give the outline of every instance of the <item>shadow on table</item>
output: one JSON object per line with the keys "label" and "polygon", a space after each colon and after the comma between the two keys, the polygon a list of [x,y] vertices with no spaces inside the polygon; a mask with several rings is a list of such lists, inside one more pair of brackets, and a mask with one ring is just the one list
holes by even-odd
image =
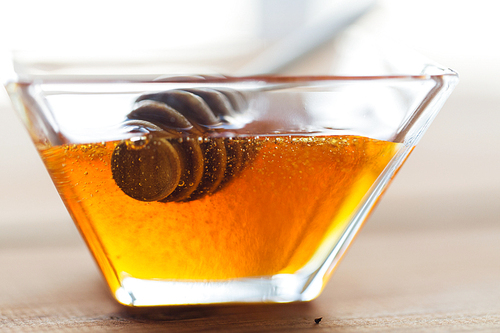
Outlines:
{"label": "shadow on table", "polygon": [[199,305],[193,306],[155,307],[149,307],[133,308],[123,307],[123,311],[120,314],[125,318],[136,321],[145,322],[172,321],[208,318],[216,318],[223,319],[232,316],[238,316],[243,320],[245,315],[249,317],[263,316],[270,317],[285,314],[288,316],[293,313],[302,315],[315,312],[313,303],[293,303],[291,304],[253,304],[211,305],[203,306]]}
{"label": "shadow on table", "polygon": [[311,328],[320,322],[322,315],[313,302],[311,303],[271,304],[258,304],[252,305],[244,304],[197,306],[186,306],[143,308],[132,308],[122,307],[121,311],[115,314],[114,320],[121,321],[125,324],[123,328],[139,327],[146,331],[153,331],[157,329],[169,329],[169,331],[196,331],[202,329],[206,331],[287,331],[299,329]]}

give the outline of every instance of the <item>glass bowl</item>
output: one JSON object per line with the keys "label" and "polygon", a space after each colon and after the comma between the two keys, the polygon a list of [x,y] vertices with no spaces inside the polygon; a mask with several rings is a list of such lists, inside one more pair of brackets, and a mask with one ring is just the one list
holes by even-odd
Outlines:
{"label": "glass bowl", "polygon": [[403,75],[271,76],[232,77],[213,75],[178,76],[134,75],[51,76],[19,74],[7,82],[6,88],[59,193],[100,268],[116,301],[132,306],[259,302],[310,301],[319,295],[348,247],[386,188],[424,133],[458,81],[454,71],[425,63],[412,64],[412,73]]}

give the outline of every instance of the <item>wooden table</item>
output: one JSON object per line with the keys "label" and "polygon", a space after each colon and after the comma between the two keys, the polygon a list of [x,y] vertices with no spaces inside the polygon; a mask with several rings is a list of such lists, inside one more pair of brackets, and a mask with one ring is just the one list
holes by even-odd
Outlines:
{"label": "wooden table", "polygon": [[[76,332],[87,331],[154,332],[164,330],[170,332],[223,332],[327,331],[358,332],[431,330],[436,331],[500,331],[500,227],[451,231],[385,232],[372,231],[361,234],[321,296],[310,303],[276,305],[179,307],[156,309],[131,309],[118,305],[111,297],[93,262],[84,246],[51,246],[3,249],[0,253],[1,269],[0,281],[0,331],[32,332],[45,331]],[[315,324],[315,319],[321,317],[321,322]]]}

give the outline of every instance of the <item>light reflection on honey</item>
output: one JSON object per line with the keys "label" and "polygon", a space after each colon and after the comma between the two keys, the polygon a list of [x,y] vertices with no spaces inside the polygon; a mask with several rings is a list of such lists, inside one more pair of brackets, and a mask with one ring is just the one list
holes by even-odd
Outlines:
{"label": "light reflection on honey", "polygon": [[399,148],[399,144],[355,136],[300,136],[266,137],[233,139],[253,142],[259,145],[259,151],[245,167],[243,171],[222,189],[211,195],[187,202],[140,202],[125,195],[113,180],[110,166],[113,150],[121,142],[58,146],[42,151],[42,157],[63,199],[94,255],[113,291],[117,289],[122,278],[126,276],[142,279],[183,280],[217,280],[266,276],[284,273],[294,273],[308,263],[326,239],[331,240],[333,234],[342,232],[365,195]]}

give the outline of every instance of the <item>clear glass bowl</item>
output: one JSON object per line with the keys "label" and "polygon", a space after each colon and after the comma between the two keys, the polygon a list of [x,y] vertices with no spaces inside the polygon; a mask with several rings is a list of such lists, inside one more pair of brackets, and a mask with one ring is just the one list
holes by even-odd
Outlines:
{"label": "clear glass bowl", "polygon": [[286,302],[311,300],[318,296],[354,237],[390,182],[432,121],[458,80],[455,72],[425,63],[411,63],[411,74],[356,76],[254,76],[250,77],[129,75],[53,76],[19,73],[6,84],[8,92],[43,160],[63,200],[100,268],[114,297],[122,304],[136,306],[241,302]]}

